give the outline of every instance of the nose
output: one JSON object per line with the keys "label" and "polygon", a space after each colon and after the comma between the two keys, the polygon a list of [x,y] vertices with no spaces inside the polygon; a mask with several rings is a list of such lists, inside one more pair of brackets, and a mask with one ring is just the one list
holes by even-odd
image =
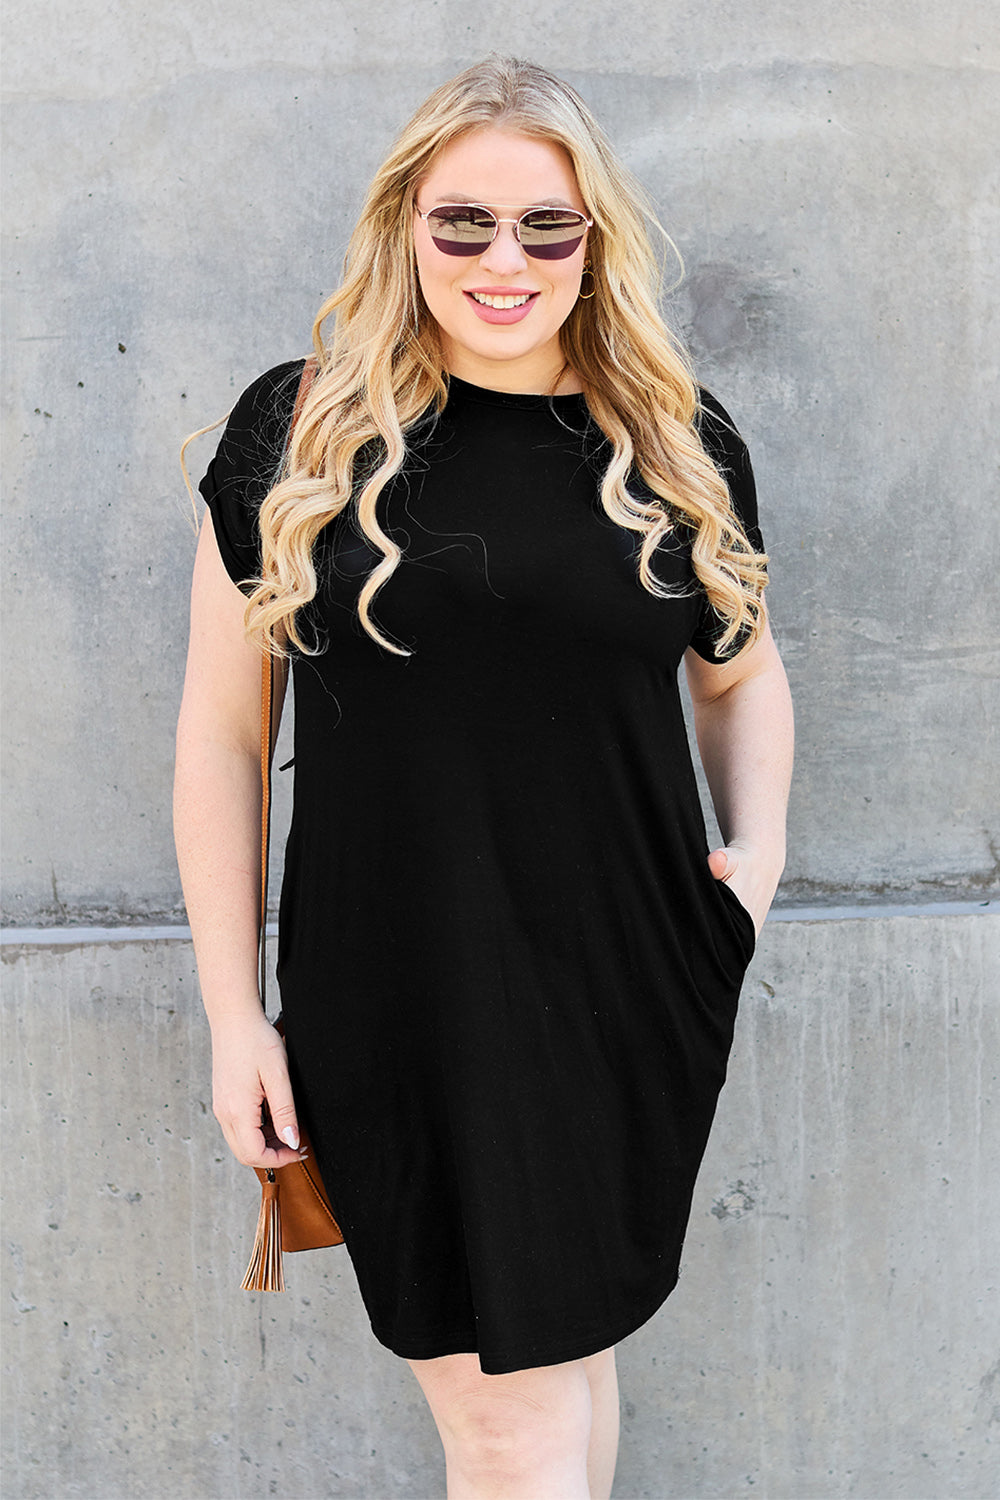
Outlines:
{"label": "nose", "polygon": [[514,232],[515,226],[509,222],[500,222],[496,236],[492,242],[480,257],[480,263],[483,268],[497,275],[510,275],[527,267],[528,260]]}

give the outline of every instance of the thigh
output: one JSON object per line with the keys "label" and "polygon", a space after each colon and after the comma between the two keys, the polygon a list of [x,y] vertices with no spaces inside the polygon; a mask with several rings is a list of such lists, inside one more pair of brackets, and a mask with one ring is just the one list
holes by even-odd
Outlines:
{"label": "thigh", "polygon": [[605,1389],[612,1383],[617,1390],[616,1350],[614,1345],[594,1355],[584,1358],[580,1361],[592,1390]]}
{"label": "thigh", "polygon": [[617,1434],[619,1407],[619,1390],[614,1346],[580,1361],[588,1382],[591,1400],[592,1420],[594,1427],[606,1433],[613,1426]]}
{"label": "thigh", "polygon": [[[408,1360],[423,1391],[443,1438],[487,1418],[529,1428],[551,1424],[589,1429],[591,1406],[591,1382],[599,1368],[584,1360],[497,1375],[484,1375],[476,1354],[457,1354],[430,1360]],[[593,1358],[601,1362],[603,1354]]]}

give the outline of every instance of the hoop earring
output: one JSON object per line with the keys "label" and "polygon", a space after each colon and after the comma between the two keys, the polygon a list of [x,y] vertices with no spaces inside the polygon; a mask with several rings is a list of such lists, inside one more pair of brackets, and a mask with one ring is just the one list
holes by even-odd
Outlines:
{"label": "hoop earring", "polygon": [[[597,285],[595,275],[588,262],[585,262],[581,276],[581,288],[578,295],[581,300],[590,300],[596,295]],[[591,280],[591,290],[585,294],[582,290],[582,282],[584,276],[589,276]]]}

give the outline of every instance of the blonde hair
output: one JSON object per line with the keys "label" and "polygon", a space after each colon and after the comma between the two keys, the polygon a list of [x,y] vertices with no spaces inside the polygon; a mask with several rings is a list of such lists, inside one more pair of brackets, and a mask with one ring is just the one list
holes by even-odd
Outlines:
{"label": "blonde hair", "polygon": [[[363,629],[390,652],[409,654],[380,631],[371,613],[375,596],[401,562],[401,550],[382,528],[377,513],[379,497],[405,460],[407,431],[432,405],[441,411],[448,396],[440,339],[418,285],[411,222],[417,189],[444,147],[470,132],[494,126],[558,144],[567,150],[592,224],[588,245],[596,295],[576,303],[560,332],[565,361],[580,379],[591,415],[613,447],[601,486],[601,502],[610,519],[639,536],[637,578],[652,595],[670,594],[654,573],[656,549],[679,521],[691,530],[693,568],[724,628],[717,650],[755,639],[763,627],[767,558],[753,549],[732,509],[728,489],[696,432],[699,395],[684,353],[665,325],[655,304],[659,275],[645,220],[655,221],[640,185],[620,163],[589,109],[570,86],[529,62],[494,55],[440,86],[418,109],[374,178],[348,249],[343,283],[319,310],[312,333],[319,370],[290,440],[282,474],[261,505],[262,569],[250,595],[246,615],[248,633],[266,649],[285,655],[287,639],[305,653],[316,649],[300,637],[296,616],[318,591],[313,546],[322,528],[351,504],[363,535],[381,556],[360,589],[357,608]],[[633,471],[643,478],[652,498],[629,491]],[[322,330],[332,316],[335,325],[329,341]]]}

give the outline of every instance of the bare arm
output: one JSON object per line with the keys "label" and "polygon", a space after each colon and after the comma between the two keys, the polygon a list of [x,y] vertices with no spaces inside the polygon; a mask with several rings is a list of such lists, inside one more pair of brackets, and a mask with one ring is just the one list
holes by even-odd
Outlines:
{"label": "bare arm", "polygon": [[[178,726],[174,805],[175,834],[179,865],[213,1045],[213,1107],[231,1149],[240,1160],[252,1165],[282,1165],[297,1158],[298,1132],[283,1043],[262,1012],[257,975],[261,790],[259,762],[260,655],[244,636],[244,598],[225,572],[209,516],[205,520],[196,558],[192,588],[190,640],[184,691]],[[274,1127],[266,1140],[261,1124],[261,1107],[266,1098]],[[284,670],[275,670],[278,704],[286,682]]]}
{"label": "bare arm", "polygon": [[784,866],[786,809],[792,768],[793,738],[792,706],[784,669],[768,626],[762,638],[731,661],[713,665],[689,650],[684,658],[693,704],[698,744],[725,847],[708,855],[712,875],[729,883],[753,917],[758,933],[761,929]]}

